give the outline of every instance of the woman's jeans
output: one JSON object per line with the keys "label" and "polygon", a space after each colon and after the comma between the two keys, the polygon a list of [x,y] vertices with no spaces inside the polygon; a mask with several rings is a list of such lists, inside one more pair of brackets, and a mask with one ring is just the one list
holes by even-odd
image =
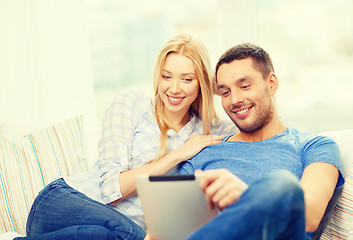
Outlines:
{"label": "woman's jeans", "polygon": [[[310,239],[305,233],[305,220],[303,192],[296,177],[287,171],[277,171],[250,185],[238,201],[224,210],[220,214],[190,236],[187,240],[225,240],[229,239],[252,240],[299,240]],[[144,239],[145,231],[125,216],[108,206],[95,201],[87,197],[83,194],[71,188],[62,180],[57,180],[47,186],[36,199],[30,212],[27,223],[27,233],[28,237],[15,239],[35,239],[40,240],[48,239],[52,240],[63,239]]]}
{"label": "woman's jeans", "polygon": [[60,179],[50,184],[38,195],[33,204],[27,222],[27,237],[23,238],[15,238],[17,239],[56,240],[83,239],[87,240],[124,239],[144,239],[146,234],[144,230],[127,217],[107,205],[102,204],[89,198],[85,195],[73,189],[66,184],[64,180]]}
{"label": "woman's jeans", "polygon": [[244,192],[239,200],[235,203],[223,210],[220,214],[190,236],[187,240],[207,240],[205,239],[220,240],[236,239],[243,240],[263,240],[267,239],[286,240],[296,240],[311,239],[305,232],[305,218],[303,192],[296,177],[287,171],[276,171],[253,184]]}

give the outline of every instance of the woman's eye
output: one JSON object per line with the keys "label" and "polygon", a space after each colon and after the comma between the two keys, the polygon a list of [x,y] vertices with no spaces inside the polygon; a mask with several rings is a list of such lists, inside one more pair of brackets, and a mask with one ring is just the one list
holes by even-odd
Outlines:
{"label": "woman's eye", "polygon": [[162,75],[162,79],[163,78],[167,80],[170,80],[171,78],[171,77],[166,75]]}
{"label": "woman's eye", "polygon": [[183,79],[185,80],[183,81],[190,82],[194,79],[190,78],[186,78],[187,79]]}

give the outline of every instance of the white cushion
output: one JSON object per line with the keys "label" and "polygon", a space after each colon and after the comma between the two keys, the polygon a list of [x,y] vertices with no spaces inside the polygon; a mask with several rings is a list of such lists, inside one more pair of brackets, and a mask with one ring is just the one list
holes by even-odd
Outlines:
{"label": "white cushion", "polygon": [[24,237],[16,232],[5,232],[7,233],[0,234],[0,240],[12,240],[17,237]]}
{"label": "white cushion", "polygon": [[[23,136],[28,134],[32,132],[35,132],[53,125],[55,125],[51,122],[34,122],[26,121],[28,122],[20,121],[13,122],[13,121],[0,122],[0,136],[7,136],[11,137],[16,136]],[[91,168],[97,159],[98,153],[98,143],[101,134],[100,127],[96,126],[88,125],[84,122],[83,124],[84,132],[83,134],[84,136],[85,156],[87,163]],[[54,123],[65,121],[67,119],[62,119]]]}
{"label": "white cushion", "polygon": [[56,177],[74,174],[88,169],[84,151],[83,121],[83,117],[79,116],[62,122],[41,130],[19,136],[0,136],[0,216],[1,222],[0,229],[0,233],[14,231],[24,235],[26,222],[30,207],[38,193],[44,186],[52,181]]}

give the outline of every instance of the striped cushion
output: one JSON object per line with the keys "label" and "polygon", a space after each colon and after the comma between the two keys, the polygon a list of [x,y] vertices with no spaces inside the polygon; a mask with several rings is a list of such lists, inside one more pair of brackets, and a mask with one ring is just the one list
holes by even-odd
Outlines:
{"label": "striped cushion", "polygon": [[87,164],[84,157],[83,134],[83,117],[79,116],[65,121],[47,128],[24,136],[12,137],[8,137],[0,136],[0,216],[1,222],[0,229],[0,233],[11,231],[15,231],[25,235],[25,227],[28,214],[33,201],[36,196],[41,189],[55,178],[61,176],[70,175],[87,169]]}
{"label": "striped cushion", "polygon": [[348,171],[342,194],[335,207],[332,214],[330,222],[326,227],[319,240],[337,240],[348,239],[349,231],[353,229],[353,169]]}

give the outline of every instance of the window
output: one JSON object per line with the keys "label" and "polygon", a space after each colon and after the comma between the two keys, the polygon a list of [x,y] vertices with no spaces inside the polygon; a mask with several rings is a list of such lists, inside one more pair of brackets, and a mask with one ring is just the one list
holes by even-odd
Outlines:
{"label": "window", "polygon": [[[129,1],[117,0],[86,0],[88,29],[90,34],[98,119],[100,123],[106,109],[119,90],[131,86],[139,86],[152,93],[152,76],[155,59],[162,45],[173,36],[179,33],[189,33],[201,39],[209,50],[212,64],[215,65],[220,55],[230,47],[242,42],[252,42],[265,48],[272,56],[280,85],[277,100],[281,116],[293,126],[305,130],[317,132],[353,128],[353,99],[352,95],[353,81],[353,2],[349,0],[328,1],[330,0],[296,1],[266,0],[175,0],[171,1],[159,0],[152,1],[136,0]],[[219,102],[219,97],[216,97],[218,112],[224,114]]]}
{"label": "window", "polygon": [[353,38],[353,2],[349,0],[340,0],[336,1],[324,0],[303,1],[257,0],[258,15],[258,41],[272,56],[277,74],[280,80],[280,86],[277,99],[281,114],[297,128],[316,132],[352,128],[353,124]]}
{"label": "window", "polygon": [[[240,41],[255,41],[256,35],[255,0],[228,0],[224,1],[214,0],[173,0],[169,1],[161,0],[150,1],[140,0],[125,1],[121,0],[86,0],[88,30],[90,34],[97,107],[98,120],[101,121],[105,111],[115,95],[123,88],[134,86],[142,87],[152,93],[152,77],[155,60],[163,44],[176,34],[187,33],[199,38],[206,46],[210,54],[212,64],[215,65],[220,55],[228,48]],[[223,114],[223,109],[219,106],[219,112]],[[246,13],[241,9],[247,9]]]}

